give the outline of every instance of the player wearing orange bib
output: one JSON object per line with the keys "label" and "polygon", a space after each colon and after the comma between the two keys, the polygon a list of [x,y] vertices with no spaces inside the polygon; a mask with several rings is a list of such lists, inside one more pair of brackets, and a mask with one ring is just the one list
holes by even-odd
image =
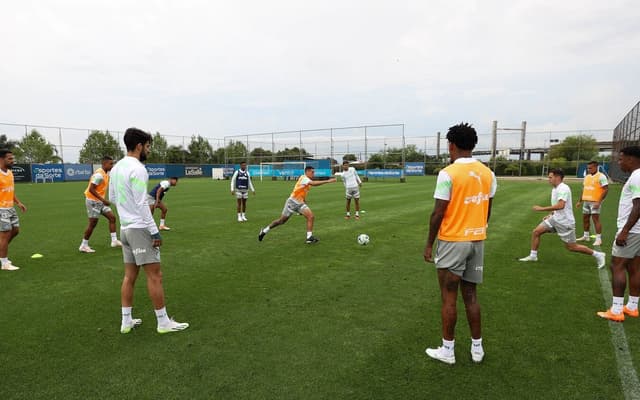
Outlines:
{"label": "player wearing orange bib", "polygon": [[89,246],[89,240],[95,227],[97,226],[99,216],[103,215],[109,220],[109,228],[111,239],[111,247],[118,247],[122,245],[117,238],[115,220],[115,216],[109,206],[111,204],[107,199],[106,192],[109,185],[109,173],[113,167],[114,163],[113,158],[109,156],[104,156],[102,160],[102,167],[96,170],[90,179],[88,186],[84,193],[86,198],[85,201],[89,222],[84,234],[82,242],[78,251],[85,253],[93,253],[96,251]]}
{"label": "player wearing orange bib", "polygon": [[287,222],[291,215],[297,212],[306,217],[307,235],[305,243],[310,244],[317,243],[319,240],[313,236],[312,231],[313,230],[314,216],[311,209],[305,204],[306,196],[312,186],[318,186],[336,182],[335,178],[322,181],[317,180],[313,180],[315,172],[313,166],[306,166],[304,175],[299,177],[290,196],[285,203],[281,216],[266,227],[261,230],[258,236],[258,240],[262,241],[265,235],[272,229]]}
{"label": "player wearing orange bib", "polygon": [[601,210],[601,205],[608,193],[608,181],[606,176],[602,173],[598,171],[598,161],[590,161],[587,166],[587,175],[585,175],[583,182],[583,192],[580,199],[576,204],[576,208],[582,205],[584,233],[582,237],[577,239],[577,241],[588,241],[590,238],[590,219],[594,220],[593,221],[596,233],[596,238],[593,244],[595,246],[600,246],[602,243],[601,232],[602,234],[602,226],[599,217]]}
{"label": "player wearing orange bib", "polygon": [[[481,316],[476,294],[476,285],[482,282],[484,246],[484,242],[493,199],[497,187],[496,178],[492,171],[479,161],[472,158],[471,153],[478,140],[476,130],[467,123],[451,126],[447,134],[448,146],[452,164],[439,172],[434,196],[436,200],[434,209],[431,215],[429,233],[423,256],[426,262],[435,262],[442,299],[441,315],[442,321],[442,346],[435,348],[426,348],[426,355],[448,364],[455,364],[454,339],[457,316],[456,305],[459,287],[462,295],[471,332],[471,357],[474,362],[482,362],[484,355],[481,333]],[[435,257],[433,255],[433,247],[437,236],[438,242]]]}
{"label": "player wearing orange bib", "polygon": [[16,266],[8,259],[8,248],[9,244],[19,233],[19,219],[14,208],[14,204],[18,206],[24,213],[28,208],[15,196],[14,185],[14,178],[11,168],[14,164],[14,156],[12,152],[3,148],[0,152],[0,255],[1,269],[11,271],[20,269]]}

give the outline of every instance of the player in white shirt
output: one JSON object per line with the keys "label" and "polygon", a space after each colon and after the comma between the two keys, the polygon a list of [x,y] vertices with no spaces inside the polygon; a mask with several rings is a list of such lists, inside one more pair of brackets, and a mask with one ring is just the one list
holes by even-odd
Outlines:
{"label": "player in white shirt", "polygon": [[551,211],[533,231],[531,241],[531,250],[529,255],[518,260],[527,262],[538,260],[538,250],[540,243],[540,237],[546,233],[557,233],[561,240],[565,242],[565,246],[568,250],[593,256],[596,259],[598,268],[602,268],[605,264],[605,254],[576,243],[575,226],[575,221],[572,209],[572,197],[570,187],[563,182],[564,172],[560,169],[553,169],[549,171],[548,179],[551,186],[553,187],[551,195],[551,206],[545,206],[533,205],[533,211]]}
{"label": "player in white shirt", "polygon": [[148,204],[147,195],[148,173],[143,163],[150,151],[152,138],[150,134],[136,128],[130,128],[125,131],[124,140],[128,154],[112,168],[109,186],[110,203],[116,205],[120,219],[121,229],[121,238],[125,273],[121,288],[122,321],[121,326],[121,333],[128,333],[135,327],[143,323],[141,319],[131,318],[135,284],[141,265],[147,278],[147,286],[157,319],[157,333],[177,332],[188,328],[189,323],[179,323],[168,317],[165,304],[160,257],[160,248],[162,241],[158,228],[154,221]]}
{"label": "player in white shirt", "polygon": [[349,161],[344,160],[342,164],[342,168],[343,172],[336,174],[342,176],[342,180],[345,187],[346,207],[346,212],[345,219],[350,219],[351,215],[350,211],[351,205],[351,199],[354,199],[355,205],[355,219],[359,221],[360,215],[360,192],[359,188],[361,187],[362,183],[355,168],[350,166]]}
{"label": "player in white shirt", "polygon": [[[622,189],[619,200],[616,237],[612,249],[612,260],[611,264],[612,280],[612,305],[610,309],[596,313],[600,317],[618,322],[624,321],[626,315],[632,317],[639,317],[638,304],[640,293],[640,150],[640,146],[630,146],[620,150],[618,163],[622,171],[631,174]],[[629,291],[628,304],[624,306],[624,295],[628,280]]]}

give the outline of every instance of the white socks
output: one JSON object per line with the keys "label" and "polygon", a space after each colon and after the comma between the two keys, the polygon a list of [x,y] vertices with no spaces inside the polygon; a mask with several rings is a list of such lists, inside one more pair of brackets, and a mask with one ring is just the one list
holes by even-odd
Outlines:
{"label": "white socks", "polygon": [[132,315],[131,317],[132,311],[132,307],[122,307],[122,324],[125,325],[130,325],[132,321]]}
{"label": "white socks", "polygon": [[471,348],[471,352],[476,353],[484,353],[482,345],[482,338],[476,339],[471,338],[472,343]]}
{"label": "white socks", "polygon": [[629,296],[628,299],[627,308],[632,311],[638,309],[638,305],[639,297],[631,296]]}
{"label": "white socks", "polygon": [[110,233],[111,237],[111,241],[113,242],[117,241],[117,236],[116,232],[112,232]]}
{"label": "white socks", "polygon": [[264,228],[263,227],[262,232],[266,234],[267,233],[269,232],[270,228],[269,226],[268,226]]}
{"label": "white socks", "polygon": [[311,231],[307,231],[307,239],[308,239],[312,236],[312,232]]}
{"label": "white socks", "polygon": [[536,250],[531,250],[530,252],[530,256],[536,258],[537,258],[538,251]]}
{"label": "white socks", "polygon": [[624,297],[619,297],[613,296],[611,311],[611,312],[615,314],[619,314],[622,313],[624,301]]}
{"label": "white socks", "polygon": [[160,225],[165,225],[165,219],[160,219]]}
{"label": "white socks", "polygon": [[169,324],[170,320],[168,316],[166,311],[166,307],[161,308],[163,309],[155,310],[155,313],[157,318],[157,322],[159,326],[165,326]]}
{"label": "white socks", "polygon": [[83,239],[81,245],[82,246],[89,246],[89,240]]}
{"label": "white socks", "polygon": [[448,341],[443,338],[442,341],[442,351],[443,355],[449,357],[454,355],[454,352],[455,340]]}

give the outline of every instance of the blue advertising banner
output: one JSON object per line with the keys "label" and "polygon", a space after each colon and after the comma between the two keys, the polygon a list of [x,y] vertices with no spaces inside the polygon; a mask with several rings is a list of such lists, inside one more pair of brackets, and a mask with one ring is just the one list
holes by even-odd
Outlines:
{"label": "blue advertising banner", "polygon": [[365,174],[365,176],[375,178],[400,178],[402,175],[402,171],[399,169],[377,169],[375,170],[367,170]]}
{"label": "blue advertising banner", "polygon": [[91,164],[63,164],[64,170],[64,181],[88,181],[91,176],[92,176],[93,172]]}
{"label": "blue advertising banner", "polygon": [[43,182],[47,181],[56,182],[64,182],[64,169],[62,164],[31,164],[31,174],[34,182]]}
{"label": "blue advertising banner", "polygon": [[181,164],[166,164],[165,167],[165,176],[168,177],[176,176],[177,177],[184,177],[185,175],[185,166]]}
{"label": "blue advertising banner", "polygon": [[405,175],[410,176],[423,176],[425,172],[425,167],[423,162],[406,162],[405,165]]}
{"label": "blue advertising banner", "polygon": [[148,164],[145,166],[146,168],[150,179],[154,179],[163,178],[167,177],[167,169],[165,164]]}

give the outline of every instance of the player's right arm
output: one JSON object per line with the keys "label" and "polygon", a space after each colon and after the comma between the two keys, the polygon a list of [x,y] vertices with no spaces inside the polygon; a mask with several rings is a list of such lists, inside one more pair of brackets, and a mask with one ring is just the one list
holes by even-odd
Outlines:
{"label": "player's right arm", "polygon": [[145,168],[143,167],[134,170],[131,177],[132,197],[137,210],[138,215],[142,218],[144,224],[152,236],[159,234],[159,231],[152,216],[147,200],[148,195],[147,190],[148,175]]}
{"label": "player's right arm", "polygon": [[333,183],[337,181],[336,178],[331,178],[327,180],[318,181],[320,180],[313,180],[308,183],[309,185],[314,186],[318,186],[330,183]]}
{"label": "player's right arm", "polygon": [[436,199],[435,206],[430,218],[429,229],[429,233],[423,256],[426,262],[433,262],[433,245],[439,231],[447,208],[449,204],[449,200]]}
{"label": "player's right arm", "polygon": [[231,194],[234,195],[235,193],[235,187],[236,179],[238,175],[238,170],[235,170],[233,174],[231,179],[230,186]]}
{"label": "player's right arm", "polygon": [[89,187],[89,192],[102,202],[104,205],[108,206],[111,204],[110,201],[104,198],[98,193],[96,189],[97,185],[96,184],[92,182]]}

